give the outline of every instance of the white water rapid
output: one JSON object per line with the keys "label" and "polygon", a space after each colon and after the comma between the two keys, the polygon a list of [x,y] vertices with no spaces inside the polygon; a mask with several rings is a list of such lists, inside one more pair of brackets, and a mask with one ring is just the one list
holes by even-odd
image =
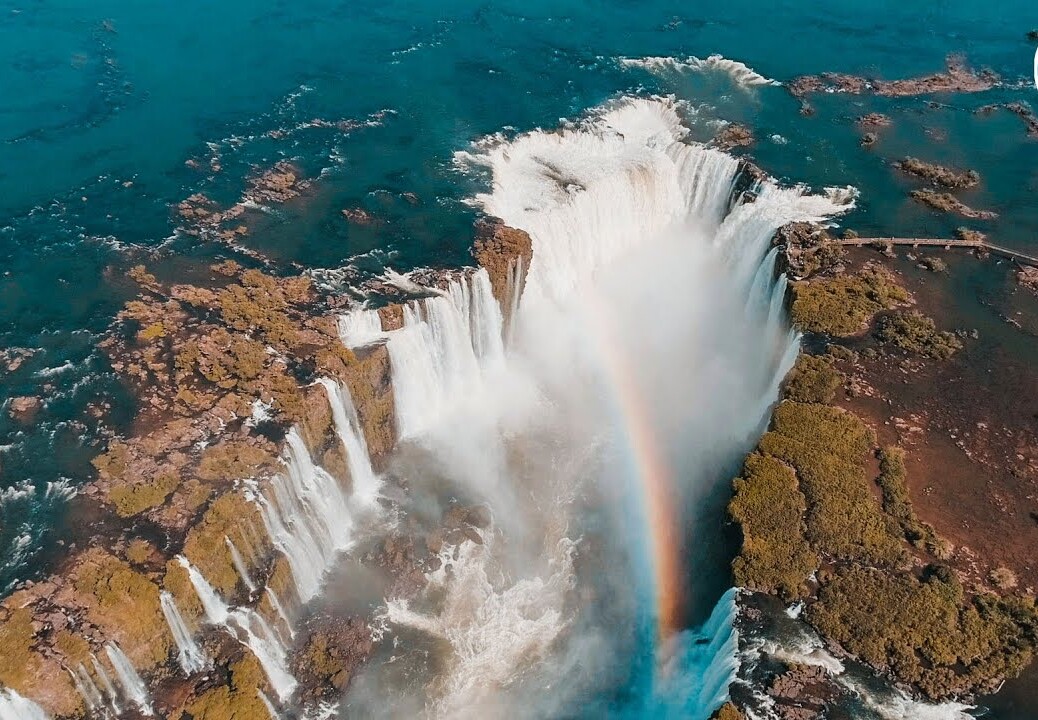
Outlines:
{"label": "white water rapid", "polygon": [[[407,601],[389,598],[386,618],[397,633],[428,635],[446,648],[419,686],[402,690],[372,668],[347,697],[351,711],[375,717],[397,717],[409,707],[435,717],[635,716],[705,718],[724,700],[737,665],[733,592],[717,601],[728,558],[715,548],[728,480],[759,430],[798,345],[783,314],[784,282],[776,282],[769,241],[777,227],[792,220],[822,220],[853,206],[850,193],[813,196],[801,188],[757,187],[755,203],[732,202],[740,164],[728,155],[683,141],[686,133],[675,102],[665,99],[623,99],[562,130],[487,139],[456,158],[461,168],[490,173],[493,190],[473,200],[489,214],[531,234],[533,254],[521,300],[508,299],[510,327],[506,328],[485,270],[452,281],[439,295],[407,305],[402,329],[383,334],[371,309],[352,312],[339,323],[344,342],[352,347],[387,338],[401,445],[398,471],[427,492],[489,505],[494,525],[481,533],[481,543],[447,547],[423,597]],[[679,587],[692,581],[682,605],[696,626],[656,642],[656,587]],[[675,554],[688,559],[679,578],[661,578],[654,529],[672,520],[689,531]],[[674,511],[675,519],[652,516],[659,506]]]}
{"label": "white water rapid", "polygon": [[0,720],[49,720],[45,711],[32,701],[21,696],[14,691],[0,688]]}

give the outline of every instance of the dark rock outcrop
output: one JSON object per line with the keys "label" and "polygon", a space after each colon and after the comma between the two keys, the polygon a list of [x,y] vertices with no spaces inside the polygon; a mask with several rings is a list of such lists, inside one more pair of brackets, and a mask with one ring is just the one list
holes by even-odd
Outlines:
{"label": "dark rock outcrop", "polygon": [[473,249],[473,254],[478,264],[488,272],[494,294],[506,315],[510,310],[514,293],[521,295],[525,287],[526,277],[532,258],[532,238],[524,231],[513,228],[494,220],[484,220],[477,225],[476,238]]}

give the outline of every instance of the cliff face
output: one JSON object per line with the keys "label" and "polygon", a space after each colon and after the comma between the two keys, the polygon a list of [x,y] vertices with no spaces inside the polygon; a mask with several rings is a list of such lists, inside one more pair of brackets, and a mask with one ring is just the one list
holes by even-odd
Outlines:
{"label": "cliff face", "polygon": [[478,224],[473,254],[478,264],[487,270],[495,296],[500,304],[507,328],[515,302],[521,295],[525,287],[526,277],[532,258],[532,241],[528,233],[508,226],[498,221],[486,220]]}
{"label": "cliff face", "polygon": [[[95,459],[96,479],[80,491],[72,515],[91,519],[76,532],[68,555],[45,581],[25,583],[0,604],[0,685],[38,702],[54,718],[88,717],[92,685],[101,689],[118,674],[105,649],[114,643],[145,680],[157,713],[170,719],[263,717],[266,712],[257,692],[275,695],[262,664],[245,645],[207,623],[207,613],[181,557],[201,573],[224,602],[254,612],[273,628],[283,627],[282,606],[298,606],[297,585],[288,558],[275,548],[257,501],[286,470],[286,433],[297,432],[310,456],[349,493],[353,480],[322,378],[332,378],[348,390],[375,470],[383,468],[397,439],[390,357],[384,342],[351,352],[339,341],[335,299],[322,296],[306,277],[277,278],[227,261],[214,266],[208,285],[165,285],[140,265],[130,272],[142,289],[139,298],[127,304],[101,346],[139,403],[130,435],[111,439],[105,453]],[[300,684],[294,698],[303,703],[337,699],[374,645],[368,619],[334,617],[319,612],[304,619],[286,659]],[[383,538],[362,560],[390,576],[390,594],[409,597],[425,586],[425,572],[436,568],[442,543],[481,542],[478,529],[487,526],[484,511],[454,505],[429,530],[411,530]],[[489,272],[496,297],[507,312],[522,290],[533,249],[528,234],[490,222],[481,224],[474,254]],[[212,665],[210,670],[185,674],[177,663],[177,645],[159,600],[166,592]],[[379,310],[384,331],[403,326],[401,289],[388,287],[400,301]],[[442,288],[453,272],[427,271],[411,275],[423,287]]]}
{"label": "cliff face", "polygon": [[[803,615],[834,651],[852,656],[934,700],[994,691],[1003,679],[1019,674],[1038,647],[1038,612],[1032,592],[1015,592],[1016,576],[993,555],[986,556],[953,544],[944,533],[961,532],[961,524],[933,514],[929,497],[936,487],[955,481],[942,465],[968,462],[954,446],[952,458],[940,459],[941,422],[950,422],[953,438],[964,428],[985,428],[964,377],[972,334],[943,331],[935,321],[910,305],[931,309],[922,294],[936,282],[931,279],[910,286],[894,264],[868,248],[848,254],[822,229],[799,223],[781,228],[775,239],[786,251],[787,268],[801,276],[792,286],[792,322],[806,335],[800,357],[784,382],[782,402],[776,407],[768,430],[736,479],[729,511],[742,532],[742,548],[732,567],[737,585],[804,604]],[[988,484],[997,501],[1015,486],[1010,472]],[[969,525],[982,526],[990,509],[981,504],[968,507]],[[779,706],[800,707],[810,698],[778,696]],[[985,468],[978,462],[967,472],[974,487]],[[819,717],[829,699],[819,696],[818,711],[804,717]],[[949,383],[955,383],[956,393],[945,392]]]}
{"label": "cliff face", "polygon": [[255,690],[267,688],[266,678],[247,649],[220,637],[207,638],[207,649],[228,684],[212,690],[212,681],[181,677],[174,660],[176,647],[159,602],[160,590],[170,593],[189,627],[198,630],[204,609],[176,555],[184,555],[229,603],[252,606],[273,625],[280,621],[268,595],[248,588],[232,556],[231,544],[250,580],[272,588],[283,603],[293,603],[291,570],[272,545],[254,498],[276,474],[284,472],[282,438],[295,425],[313,455],[348,488],[351,479],[324,388],[312,380],[332,376],[350,389],[373,460],[381,460],[395,443],[393,401],[388,353],[380,346],[356,356],[340,344],[335,319],[306,278],[276,278],[226,263],[215,268],[212,286],[165,286],[139,266],[132,273],[142,287],[141,297],[127,305],[103,346],[113,365],[137,395],[140,407],[131,436],[111,440],[107,451],[96,459],[97,479],[82,490],[73,513],[95,521],[82,529],[58,571],[42,582],[28,583],[0,604],[0,634],[5,650],[0,666],[0,683],[41,704],[53,717],[81,717],[88,711],[71,673],[82,673],[99,688],[105,687],[100,671],[117,676],[104,648],[115,642],[143,677],[168,716],[222,717],[213,710],[238,697],[248,705],[258,703]]}

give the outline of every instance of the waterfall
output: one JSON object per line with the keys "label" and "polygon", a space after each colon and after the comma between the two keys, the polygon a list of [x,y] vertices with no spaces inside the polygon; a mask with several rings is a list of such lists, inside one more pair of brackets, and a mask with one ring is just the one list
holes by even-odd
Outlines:
{"label": "waterfall", "polygon": [[350,499],[366,506],[373,504],[378,492],[380,484],[372,467],[366,442],[355,407],[347,390],[340,384],[329,378],[322,378],[320,382],[325,389],[333,415],[334,425],[345,453],[350,475],[351,490]]}
{"label": "waterfall", "polygon": [[48,716],[42,708],[30,700],[23,697],[13,690],[0,688],[0,720],[49,720]]}
{"label": "waterfall", "polygon": [[351,492],[347,492],[342,483],[314,462],[307,447],[296,429],[291,429],[286,438],[286,472],[274,478],[264,493],[257,498],[266,530],[275,547],[285,555],[291,568],[299,601],[304,605],[317,595],[325,576],[335,559],[353,543],[355,518],[361,513],[374,510],[380,483],[372,468],[366,442],[354,405],[347,389],[329,378],[320,382],[326,391],[336,431],[345,452],[350,475]]}
{"label": "waterfall", "polygon": [[293,428],[287,435],[287,471],[275,478],[258,498],[261,512],[270,540],[287,558],[291,568],[299,601],[304,604],[317,595],[326,572],[339,553],[349,547],[353,532],[353,519],[342,484],[314,462],[299,433]]}
{"label": "waterfall", "polygon": [[110,676],[104,667],[99,661],[95,655],[91,654],[91,662],[96,676],[100,679],[109,701],[117,716],[121,711],[118,699],[118,694]]}
{"label": "waterfall", "polygon": [[225,542],[231,555],[233,565],[244,583],[247,587],[250,593],[255,592],[256,586],[248,573],[247,568],[241,555],[237,548],[229,537],[225,535]]}
{"label": "waterfall", "polygon": [[154,714],[146,686],[144,682],[129,659],[115,642],[109,642],[105,647],[105,651],[115,671],[126,697],[136,705],[142,714],[150,716]]}
{"label": "waterfall", "polygon": [[367,309],[360,309],[340,316],[338,323],[339,334],[346,346],[350,348],[359,347],[370,344],[384,337],[381,320],[377,310]]}
{"label": "waterfall", "polygon": [[184,673],[189,676],[193,673],[203,670],[209,665],[209,659],[195,641],[182,616],[176,603],[171,594],[166,591],[160,591],[160,604],[165,618],[173,636],[178,649],[178,661]]}
{"label": "waterfall", "polygon": [[451,281],[443,295],[413,302],[404,308],[404,328],[390,334],[389,347],[393,375],[395,406],[400,438],[417,437],[474,390],[473,385],[486,369],[502,362],[504,355],[502,313],[493,294],[487,271],[480,269],[471,275]]}
{"label": "waterfall", "polygon": [[728,687],[735,678],[739,667],[737,654],[739,637],[734,625],[737,609],[736,602],[737,590],[731,588],[718,602],[708,620],[697,630],[683,632],[673,638],[664,652],[669,655],[663,663],[658,675],[655,693],[655,706],[647,714],[665,717],[707,717],[728,699]]}
{"label": "waterfall", "polygon": [[179,555],[176,560],[189,573],[189,578],[200,600],[208,623],[215,625],[221,625],[226,623],[230,613],[229,609],[212,586],[195,566],[188,561],[186,557]]}
{"label": "waterfall", "polygon": [[103,706],[103,698],[98,688],[81,663],[73,670],[68,670],[77,691],[82,698],[88,712],[93,713]]}
{"label": "waterfall", "polygon": [[270,720],[281,720],[280,714],[267,696],[261,690],[257,690],[258,696],[269,714]]}
{"label": "waterfall", "polygon": [[271,605],[278,615],[284,627],[286,628],[290,638],[295,638],[294,630],[292,624],[284,607],[273,590],[268,586],[265,591]]}
{"label": "waterfall", "polygon": [[178,556],[178,561],[187,571],[193,586],[202,604],[208,624],[221,625],[237,640],[248,647],[260,663],[279,698],[288,699],[294,691],[297,683],[287,666],[287,650],[270,626],[260,614],[249,608],[230,608],[198,569],[182,556]]}
{"label": "waterfall", "polygon": [[[449,716],[473,698],[502,715],[565,716],[627,675],[600,658],[646,654],[671,671],[672,682],[652,671],[633,706],[661,715],[705,720],[724,699],[738,665],[734,590],[717,600],[728,560],[694,514],[707,498],[721,498],[731,467],[745,454],[775,398],[780,378],[795,357],[798,338],[788,327],[784,304],[786,281],[774,281],[778,250],[769,246],[775,230],[789,221],[820,221],[853,207],[851,192],[812,195],[803,187],[782,188],[768,179],[756,184],[753,202],[734,192],[741,165],[730,155],[687,141],[676,100],[624,97],[559,130],[486,138],[455,158],[460,167],[490,170],[492,190],[473,199],[486,213],[530,234],[533,246],[522,297],[517,294],[520,265],[510,267],[504,327],[484,270],[451,281],[443,292],[405,306],[403,327],[387,334],[400,439],[422,448],[436,472],[494,510],[495,531],[510,542],[454,549],[451,574],[433,573],[420,613],[400,599],[388,600],[387,620],[435,636],[451,647],[441,674],[427,686],[434,715]],[[657,642],[657,634],[574,626],[564,588],[587,583],[604,618],[629,613],[664,588],[706,585],[695,597],[701,624]],[[557,544],[588,530],[605,544],[611,566],[629,569],[584,577],[554,556]],[[355,315],[340,325],[347,346],[373,336]],[[663,544],[679,559],[675,564],[658,554]],[[531,701],[530,687],[553,688]],[[559,669],[600,667],[572,676]],[[582,503],[599,502],[587,521]],[[531,587],[543,588],[535,601],[524,593]],[[634,614],[654,619],[655,607]],[[663,508],[674,518],[649,513]]]}
{"label": "waterfall", "polygon": [[518,314],[525,274],[523,256],[521,255],[509,261],[507,272],[507,288],[506,292],[507,302],[505,337],[506,344],[510,344],[515,320]]}

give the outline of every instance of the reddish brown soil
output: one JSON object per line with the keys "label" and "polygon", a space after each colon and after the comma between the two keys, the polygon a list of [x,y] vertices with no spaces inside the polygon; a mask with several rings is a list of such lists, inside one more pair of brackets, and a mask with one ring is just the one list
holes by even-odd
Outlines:
{"label": "reddish brown soil", "polygon": [[[946,362],[893,355],[871,359],[862,358],[854,375],[876,392],[845,400],[844,405],[875,424],[881,444],[901,444],[907,451],[910,493],[918,516],[956,546],[952,563],[975,580],[985,581],[991,569],[1005,565],[1019,578],[1019,588],[1031,592],[1038,586],[1038,468],[1038,339],[1004,320],[1015,315],[1021,290],[1014,290],[1011,267],[977,267],[991,261],[965,256],[947,259],[955,263],[950,275],[919,271],[905,258],[891,263],[916,297],[920,309],[935,318],[940,329],[978,331],[979,338],[963,337],[964,349]],[[999,273],[1006,275],[1004,294],[985,310],[971,298],[965,299],[955,274],[962,272],[984,272],[997,280]],[[859,257],[878,258],[878,254],[864,249]]]}

